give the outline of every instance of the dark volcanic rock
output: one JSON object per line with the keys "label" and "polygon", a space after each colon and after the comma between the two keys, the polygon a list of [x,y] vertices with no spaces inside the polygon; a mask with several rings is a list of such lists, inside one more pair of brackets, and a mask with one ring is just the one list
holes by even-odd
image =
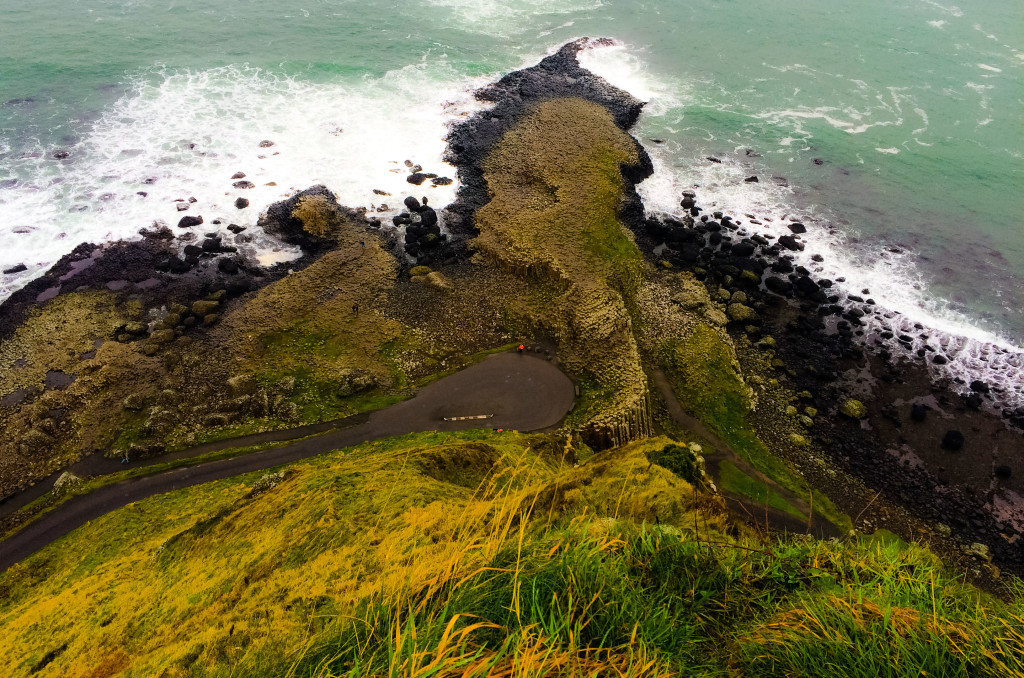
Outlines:
{"label": "dark volcanic rock", "polygon": [[180,228],[187,228],[196,226],[200,225],[204,223],[203,216],[186,216],[181,218],[177,225]]}
{"label": "dark volcanic rock", "polygon": [[236,199],[234,204],[237,209],[244,209],[249,206],[250,202],[247,198],[240,197]]}
{"label": "dark volcanic rock", "polygon": [[255,187],[255,185],[253,182],[246,180],[237,181],[232,184],[234,188],[241,189],[251,189]]}
{"label": "dark volcanic rock", "polygon": [[919,422],[924,422],[926,419],[928,410],[929,410],[928,406],[923,404],[914,404],[911,408],[910,417],[912,421]]}
{"label": "dark volcanic rock", "polygon": [[941,444],[942,448],[952,451],[957,451],[963,448],[965,440],[963,435],[960,431],[954,430],[948,430],[942,438]]}
{"label": "dark volcanic rock", "polygon": [[28,269],[24,263],[20,263],[16,265],[3,271],[4,274],[12,274],[22,272]]}
{"label": "dark volcanic rock", "polygon": [[407,182],[416,185],[420,185],[428,178],[425,174],[421,173],[413,173],[406,177]]}
{"label": "dark volcanic rock", "polygon": [[802,242],[798,241],[793,235],[785,235],[778,238],[779,244],[792,251],[802,251],[805,246]]}
{"label": "dark volcanic rock", "polygon": [[806,233],[807,230],[803,223],[797,222],[793,222],[787,225],[791,232],[795,234],[801,234]]}
{"label": "dark volcanic rock", "polygon": [[258,221],[258,225],[268,233],[279,237],[286,242],[300,246],[307,252],[320,252],[332,246],[335,242],[330,236],[322,237],[311,234],[305,230],[301,221],[292,215],[300,200],[306,197],[319,196],[325,198],[327,207],[336,217],[358,224],[366,224],[365,220],[360,212],[342,206],[337,203],[335,194],[321,184],[302,191],[285,200],[271,204]]}
{"label": "dark volcanic rock", "polygon": [[[628,131],[636,122],[644,105],[641,101],[580,66],[576,55],[590,44],[607,44],[612,41],[581,39],[565,45],[556,53],[545,58],[535,66],[509,73],[497,82],[477,91],[476,98],[495,105],[454,127],[448,136],[447,160],[458,168],[459,189],[456,204],[447,209],[446,225],[458,239],[465,239],[473,236],[473,214],[490,200],[482,171],[485,159],[496,142],[537,104],[545,100],[567,97],[578,97],[603,106],[610,111],[617,126]],[[634,230],[641,230],[644,216],[643,205],[629,184],[621,216]],[[623,167],[623,176],[633,185],[654,172],[651,160],[638,141],[636,145],[641,162],[636,167]]]}
{"label": "dark volcanic rock", "polygon": [[239,266],[235,260],[228,258],[220,258],[218,261],[218,270],[224,273],[231,275],[236,274],[239,270]]}

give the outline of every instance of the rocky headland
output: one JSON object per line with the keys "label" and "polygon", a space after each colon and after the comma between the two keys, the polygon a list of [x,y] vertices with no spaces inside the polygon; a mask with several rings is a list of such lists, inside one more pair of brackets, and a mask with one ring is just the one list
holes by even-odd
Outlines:
{"label": "rocky headland", "polygon": [[[813,226],[789,222],[791,234],[774,239],[758,232],[756,218],[702,206],[699,186],[678,196],[689,216],[681,220],[646,213],[634,187],[654,170],[644,148],[629,133],[644,104],[582,68],[575,57],[587,40],[568,44],[533,67],[515,71],[477,94],[492,106],[451,129],[448,158],[458,169],[459,199],[440,211],[411,195],[391,222],[339,205],[327,187],[314,187],[268,207],[258,224],[266,233],[303,249],[301,260],[262,268],[235,242],[202,234],[201,222],[141,231],[141,240],[81,245],[0,307],[0,494],[8,497],[90,454],[140,460],[217,439],[343,417],[407,398],[418,383],[466,364],[473,356],[521,341],[546,353],[578,383],[579,399],[563,428],[585,444],[580,457],[661,433],[703,442],[720,490],[741,512],[758,505],[750,484],[776,488],[780,514],[824,513],[834,534],[883,528],[941,551],[979,580],[995,581],[1001,570],[1019,573],[1024,514],[1024,443],[1021,412],[1001,411],[986,384],[935,383],[921,365],[901,359],[857,331],[865,315],[880,313],[869,298],[838,297],[828,281],[793,263],[789,253],[806,247],[800,235]],[[920,361],[941,359],[923,337],[895,337],[921,351]]]}

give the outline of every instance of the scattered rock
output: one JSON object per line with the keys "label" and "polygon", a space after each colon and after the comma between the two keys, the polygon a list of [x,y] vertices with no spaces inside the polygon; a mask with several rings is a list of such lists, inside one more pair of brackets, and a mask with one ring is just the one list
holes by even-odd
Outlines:
{"label": "scattered rock", "polygon": [[236,199],[234,204],[237,209],[244,209],[249,206],[250,202],[247,198],[240,197]]}
{"label": "scattered rock", "polygon": [[23,263],[20,263],[16,265],[3,271],[4,274],[13,274],[21,272],[27,270],[27,266]]}
{"label": "scattered rock", "polygon": [[203,216],[186,216],[181,218],[177,225],[180,228],[187,228],[196,226],[200,225],[204,223]]}
{"label": "scattered rock", "polygon": [[962,433],[957,430],[948,430],[943,437],[941,444],[942,448],[952,451],[958,451],[964,446],[965,439]]}
{"label": "scattered rock", "polygon": [[744,182],[749,183],[755,183],[759,182],[759,180],[757,176],[750,176],[746,178],[745,177]]}
{"label": "scattered rock", "polygon": [[421,185],[427,178],[425,174],[420,173],[416,172],[411,174],[406,177],[407,182],[416,185]]}
{"label": "scattered rock", "polygon": [[56,494],[63,494],[82,483],[82,479],[69,471],[64,471],[56,480],[53,487],[53,492]]}
{"label": "scattered rock", "polygon": [[203,317],[215,311],[220,306],[218,301],[201,300],[193,303],[191,307],[192,313],[197,316]]}
{"label": "scattered rock", "polygon": [[173,329],[159,329],[161,330],[156,330],[149,336],[149,341],[154,344],[164,344],[172,342],[175,338],[175,334]]}
{"label": "scattered rock", "polygon": [[991,558],[989,547],[983,543],[975,542],[965,549],[966,553],[980,559],[987,560]]}
{"label": "scattered rock", "polygon": [[245,180],[241,181],[237,181],[232,184],[234,188],[239,189],[251,189],[255,187],[255,183]]}
{"label": "scattered rock", "polygon": [[756,311],[743,303],[730,303],[727,308],[727,314],[730,320],[734,322],[747,322],[758,318]]}
{"label": "scattered rock", "polygon": [[275,142],[268,140],[263,140],[259,142],[258,146],[261,148],[267,148],[271,147],[275,145]]}
{"label": "scattered rock", "polygon": [[234,174],[231,178],[231,180],[244,179],[247,175],[243,172],[239,171]]}
{"label": "scattered rock", "polygon": [[851,418],[860,420],[865,418],[868,414],[866,406],[861,401],[854,399],[847,399],[841,404],[839,411],[844,415]]}
{"label": "scattered rock", "polygon": [[919,422],[925,421],[929,407],[923,404],[914,404],[911,408],[910,417],[912,421]]}

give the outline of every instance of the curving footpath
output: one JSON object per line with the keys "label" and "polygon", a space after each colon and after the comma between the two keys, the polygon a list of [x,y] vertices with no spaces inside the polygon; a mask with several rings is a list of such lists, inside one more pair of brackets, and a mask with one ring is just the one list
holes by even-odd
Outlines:
{"label": "curving footpath", "polygon": [[[504,353],[490,356],[479,363],[424,387],[411,399],[360,417],[360,423],[271,449],[159,473],[107,486],[68,501],[0,543],[0,573],[80,526],[115,509],[151,496],[233,476],[271,468],[339,449],[382,438],[427,431],[453,431],[484,427],[529,431],[543,430],[556,426],[573,406],[575,395],[574,383],[556,367],[545,360],[526,354]],[[247,437],[216,443],[222,447],[246,444]],[[207,451],[204,446],[175,456],[193,456]]]}

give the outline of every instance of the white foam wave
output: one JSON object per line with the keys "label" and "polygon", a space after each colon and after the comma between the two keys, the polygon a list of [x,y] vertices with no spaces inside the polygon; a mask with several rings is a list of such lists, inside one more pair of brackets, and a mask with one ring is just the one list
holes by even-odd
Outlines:
{"label": "white foam wave", "polygon": [[569,14],[591,12],[603,6],[603,0],[427,0],[428,4],[434,7],[446,9],[456,17],[456,21],[471,27],[472,31],[483,34],[504,37],[521,34],[539,27],[551,30],[550,20]]}
{"label": "white foam wave", "polygon": [[963,11],[955,5],[943,5],[933,0],[921,0],[926,4],[942,11],[954,17],[963,17]]}
{"label": "white foam wave", "polygon": [[[355,78],[327,83],[308,82],[246,67],[230,67],[200,71],[172,71],[141,75],[130,93],[104,114],[63,162],[54,161],[51,149],[40,149],[39,157],[21,159],[14,169],[22,183],[0,192],[0,227],[11,246],[0,251],[0,264],[4,269],[24,262],[30,270],[0,280],[0,300],[42,272],[79,242],[138,237],[136,231],[157,221],[173,226],[184,215],[203,215],[202,232],[218,231],[233,223],[251,228],[265,205],[319,182],[335,191],[341,203],[354,207],[400,206],[404,194],[427,195],[439,207],[451,201],[457,187],[414,186],[406,182],[406,159],[434,173],[455,179],[454,169],[442,161],[448,123],[480,108],[470,92],[486,80],[461,77],[441,59],[394,70],[379,78]],[[253,246],[264,259],[273,250],[277,260],[297,254],[295,250],[257,234]],[[235,189],[231,177],[241,171],[255,188]],[[240,211],[233,206],[237,196],[250,199],[252,207]],[[178,212],[176,200],[197,199],[185,213]],[[273,147],[260,148],[262,139],[274,141]],[[391,196],[375,195],[374,188]]]}
{"label": "white foam wave", "polygon": [[610,84],[628,92],[637,98],[647,103],[645,110],[646,115],[661,115],[681,105],[689,90],[689,86],[685,82],[668,80],[654,75],[643,60],[642,53],[637,48],[617,42],[611,45],[594,44],[578,54],[578,60],[581,66],[604,79]]}

